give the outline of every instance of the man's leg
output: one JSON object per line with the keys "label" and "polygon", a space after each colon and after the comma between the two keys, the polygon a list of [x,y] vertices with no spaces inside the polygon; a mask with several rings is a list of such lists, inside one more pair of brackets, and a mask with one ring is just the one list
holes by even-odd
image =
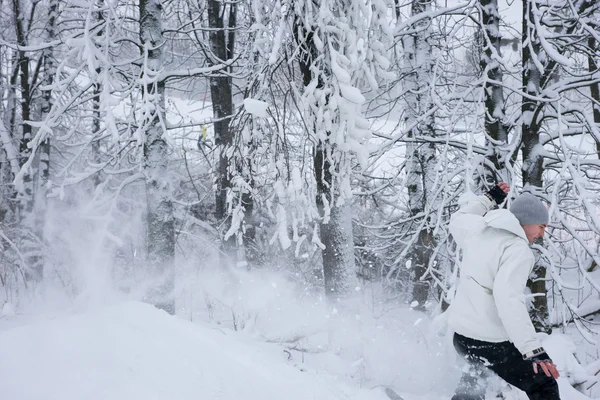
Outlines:
{"label": "man's leg", "polygon": [[473,349],[468,338],[455,334],[453,339],[455,350],[467,361],[467,365],[463,371],[463,374],[456,389],[452,400],[484,400],[486,389],[486,380],[489,374],[485,367],[481,359],[477,358],[475,353],[477,349]]}
{"label": "man's leg", "polygon": [[552,377],[548,377],[539,367],[537,375],[533,369],[533,364],[531,361],[523,360],[521,354],[512,343],[506,342],[499,344],[498,358],[492,357],[490,368],[503,379],[512,385],[526,392],[530,400],[560,400],[559,390],[556,380]]}
{"label": "man's leg", "polygon": [[453,396],[451,400],[485,400],[486,386],[485,382],[487,377],[487,372],[484,368],[480,368],[476,365],[470,363],[465,369]]}
{"label": "man's leg", "polygon": [[[560,400],[558,386],[554,378],[546,376],[544,372],[539,369],[537,375],[533,370],[533,365],[531,361],[523,360],[520,353],[511,342],[492,343],[480,341],[454,334],[454,345],[459,354],[463,355],[471,364],[484,366],[490,369],[510,384],[526,392],[530,400]],[[463,399],[459,396],[456,400]]]}

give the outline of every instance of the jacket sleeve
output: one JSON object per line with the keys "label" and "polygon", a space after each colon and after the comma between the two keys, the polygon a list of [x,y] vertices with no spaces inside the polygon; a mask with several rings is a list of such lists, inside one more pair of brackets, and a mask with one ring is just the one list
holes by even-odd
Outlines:
{"label": "jacket sleeve", "polygon": [[541,343],[537,336],[526,307],[524,292],[527,280],[533,268],[535,260],[533,253],[526,244],[519,239],[514,239],[506,245],[500,258],[500,263],[493,287],[493,294],[499,316],[510,339],[518,350],[523,354],[540,347]]}
{"label": "jacket sleeve", "polygon": [[[485,195],[473,197],[464,202],[460,209],[452,215],[449,227],[450,232],[456,242],[460,247],[464,247],[464,244],[468,237],[481,231],[485,226],[483,216],[489,211],[495,208],[496,204]],[[460,199],[463,201],[465,196]]]}

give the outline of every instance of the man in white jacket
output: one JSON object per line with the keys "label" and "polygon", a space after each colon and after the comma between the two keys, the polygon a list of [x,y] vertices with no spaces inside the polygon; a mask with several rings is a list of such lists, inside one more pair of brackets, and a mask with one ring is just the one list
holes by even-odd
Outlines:
{"label": "man in white jacket", "polygon": [[456,390],[453,400],[484,400],[486,375],[490,369],[509,383],[526,392],[530,399],[541,400],[560,400],[556,379],[559,375],[556,367],[542,347],[526,309],[524,291],[528,277],[534,265],[534,255],[529,246],[537,239],[542,238],[549,219],[547,208],[533,195],[526,193],[518,197],[512,202],[510,210],[503,209],[493,210],[506,199],[509,188],[506,183],[500,183],[484,195],[470,199],[451,217],[450,232],[462,252],[462,262],[460,268],[460,283],[449,310],[449,325],[454,331],[454,345],[460,355],[466,359],[469,365]]}

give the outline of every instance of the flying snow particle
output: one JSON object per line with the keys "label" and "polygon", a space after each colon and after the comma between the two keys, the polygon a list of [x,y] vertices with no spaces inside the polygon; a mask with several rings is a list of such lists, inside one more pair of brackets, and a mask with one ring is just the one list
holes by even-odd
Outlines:
{"label": "flying snow particle", "polygon": [[266,111],[269,105],[268,103],[262,101],[249,98],[245,98],[243,103],[246,111],[256,117],[260,117],[265,118],[268,116]]}
{"label": "flying snow particle", "polygon": [[7,317],[11,317],[15,315],[15,311],[14,307],[10,302],[9,304],[8,302],[3,305],[1,315]]}

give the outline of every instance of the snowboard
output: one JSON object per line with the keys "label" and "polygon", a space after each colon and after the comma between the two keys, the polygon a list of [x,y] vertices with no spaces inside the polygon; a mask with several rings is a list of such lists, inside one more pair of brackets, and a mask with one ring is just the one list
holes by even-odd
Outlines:
{"label": "snowboard", "polygon": [[390,400],[404,400],[404,398],[397,394],[392,388],[386,386],[385,391],[386,394]]}

